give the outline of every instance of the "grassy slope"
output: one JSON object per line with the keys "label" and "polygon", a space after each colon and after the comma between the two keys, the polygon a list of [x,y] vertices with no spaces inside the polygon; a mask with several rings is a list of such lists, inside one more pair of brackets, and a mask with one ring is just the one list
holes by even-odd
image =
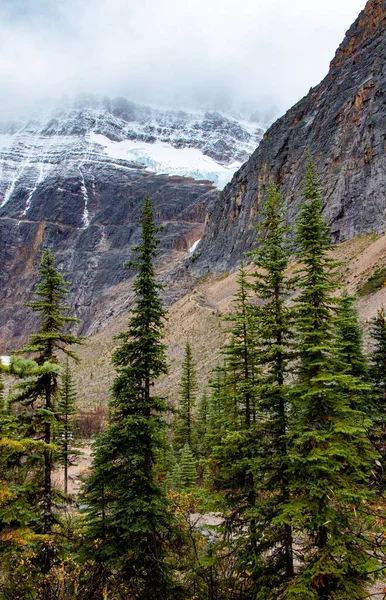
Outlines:
{"label": "grassy slope", "polygon": [[[181,362],[186,340],[190,339],[197,362],[198,378],[202,388],[207,382],[210,372],[219,361],[219,349],[225,338],[225,325],[220,317],[230,311],[233,297],[237,288],[237,272],[216,278],[199,281],[195,289],[187,294],[170,307],[166,329],[170,373],[157,386],[160,393],[167,395],[173,403],[177,402]],[[111,353],[115,346],[114,335],[126,327],[127,316],[119,318],[106,328],[90,337],[86,346],[81,349],[80,354],[82,362],[76,369],[76,377],[78,382],[80,406],[90,408],[99,404],[107,404],[109,389],[114,372],[110,364]],[[378,269],[386,265],[386,236],[367,235],[355,238],[338,246],[333,253],[338,260],[346,262],[340,269],[342,281],[350,293],[355,294],[358,287],[365,282]],[[366,332],[368,322],[382,304],[386,305],[386,286],[374,293],[358,299],[358,306],[361,321]]]}

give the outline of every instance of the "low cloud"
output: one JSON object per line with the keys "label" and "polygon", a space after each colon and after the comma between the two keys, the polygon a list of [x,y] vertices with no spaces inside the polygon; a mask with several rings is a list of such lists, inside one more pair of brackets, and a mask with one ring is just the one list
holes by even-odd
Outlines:
{"label": "low cloud", "polygon": [[48,98],[85,92],[110,95],[123,95],[137,102],[192,107],[244,108],[248,112],[273,106],[282,112],[301,97],[327,73],[329,63],[344,34],[364,5],[364,0],[326,0],[322,3],[315,0],[263,0],[148,0],[3,0],[0,9],[1,32],[0,41],[0,107],[4,114]]}

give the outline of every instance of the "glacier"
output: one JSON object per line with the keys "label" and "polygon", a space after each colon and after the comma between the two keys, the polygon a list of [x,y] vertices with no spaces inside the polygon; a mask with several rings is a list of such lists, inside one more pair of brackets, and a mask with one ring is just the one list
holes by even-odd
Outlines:
{"label": "glacier", "polygon": [[157,174],[177,175],[192,178],[196,180],[202,180],[211,181],[221,191],[232,178],[235,171],[239,169],[242,163],[236,162],[226,165],[219,164],[196,148],[176,148],[165,142],[143,143],[130,140],[118,141],[111,141],[105,135],[90,133],[87,138],[92,142],[103,147],[104,151],[109,157],[137,163],[143,166],[148,170]]}
{"label": "glacier", "polygon": [[51,176],[61,181],[76,176],[83,201],[83,225],[86,229],[91,221],[88,185],[98,177],[98,169],[106,167],[116,170],[143,170],[161,175],[180,176],[200,181],[210,181],[220,190],[232,179],[233,175],[256,148],[264,133],[264,126],[244,121],[214,111],[210,112],[187,111],[153,108],[134,104],[122,98],[110,100],[88,96],[45,112],[38,113],[23,122],[0,122],[0,209],[13,199],[18,207],[18,219],[27,219],[37,193]]}

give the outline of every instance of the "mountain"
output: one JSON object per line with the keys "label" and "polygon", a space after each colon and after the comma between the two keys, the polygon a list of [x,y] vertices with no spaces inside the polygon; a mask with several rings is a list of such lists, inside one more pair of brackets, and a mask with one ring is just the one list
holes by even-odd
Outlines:
{"label": "mountain", "polygon": [[[33,326],[34,316],[24,305],[29,298],[43,247],[50,247],[55,254],[58,266],[68,280],[70,289],[69,303],[82,322],[80,333],[87,334],[107,324],[129,306],[131,282],[134,273],[125,269],[124,264],[131,259],[131,250],[138,243],[140,230],[137,221],[142,200],[147,193],[152,197],[157,220],[165,227],[161,237],[159,267],[161,271],[176,263],[202,235],[206,213],[217,197],[219,190],[255,147],[262,135],[262,129],[254,123],[245,123],[218,113],[191,113],[138,106],[123,99],[114,100],[83,97],[72,103],[64,102],[53,110],[43,111],[29,119],[0,124],[0,255],[1,267],[0,341],[3,355],[19,345]],[[165,300],[169,302],[182,292],[181,286],[170,281]]]}
{"label": "mountain", "polygon": [[365,8],[347,33],[332,62],[327,77],[305,97],[269,128],[258,148],[227,185],[210,213],[204,236],[196,250],[194,268],[198,273],[227,271],[238,265],[246,252],[253,246],[256,234],[253,228],[259,221],[259,207],[268,181],[272,179],[280,184],[287,207],[290,223],[294,223],[302,195],[305,164],[307,150],[311,151],[323,184],[324,202],[324,213],[335,241],[340,242],[368,232],[383,232],[386,228],[386,138],[385,134],[386,108],[386,0],[369,0]]}

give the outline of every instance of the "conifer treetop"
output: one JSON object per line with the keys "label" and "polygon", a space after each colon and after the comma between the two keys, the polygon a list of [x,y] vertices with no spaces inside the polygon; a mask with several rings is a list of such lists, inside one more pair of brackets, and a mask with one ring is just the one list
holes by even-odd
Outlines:
{"label": "conifer treetop", "polygon": [[21,349],[19,353],[39,352],[38,364],[48,361],[56,362],[56,350],[60,350],[77,361],[79,360],[75,353],[68,349],[68,345],[84,343],[82,338],[65,332],[64,328],[69,323],[76,323],[80,320],[65,314],[71,308],[62,303],[68,292],[67,283],[55,266],[55,258],[50,250],[46,249],[43,253],[42,259],[40,264],[39,281],[36,286],[33,293],[36,299],[26,304],[34,311],[40,314],[40,326],[38,331],[30,336],[29,343]]}

